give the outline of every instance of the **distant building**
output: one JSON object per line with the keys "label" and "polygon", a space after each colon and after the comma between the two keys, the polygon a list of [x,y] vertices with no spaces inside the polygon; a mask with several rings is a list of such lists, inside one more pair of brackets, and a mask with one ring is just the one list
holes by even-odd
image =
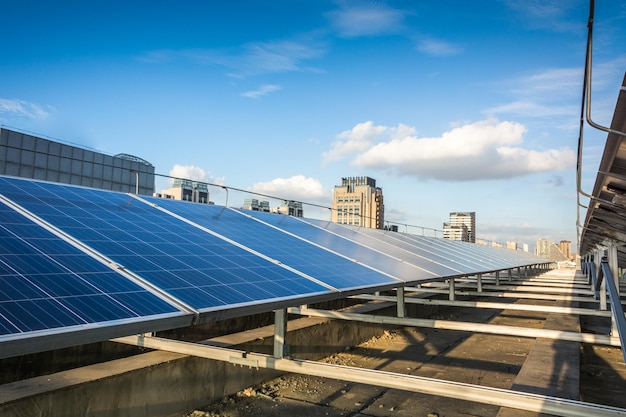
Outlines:
{"label": "distant building", "polygon": [[211,204],[209,197],[208,187],[206,183],[182,179],[175,179],[172,188],[161,190],[161,197],[173,199],[207,204]]}
{"label": "distant building", "polygon": [[536,245],[535,254],[537,255],[555,262],[567,261],[568,259],[561,251],[561,249],[553,242],[547,239],[543,238],[538,240]]}
{"label": "distant building", "polygon": [[372,228],[383,229],[384,223],[384,205],[382,188],[376,186],[376,180],[369,177],[364,176],[356,177],[342,178],[340,185],[334,187],[333,202],[331,220],[336,223],[367,227]]}
{"label": "distant building", "polygon": [[301,202],[293,201],[289,201],[285,200],[280,207],[270,209],[270,212],[297,217],[303,217],[303,208]]}
{"label": "distant building", "polygon": [[141,195],[150,195],[154,194],[155,169],[153,165],[141,158],[126,154],[110,155],[62,143],[36,136],[0,127],[0,175],[19,177],[121,192],[137,193]]}
{"label": "distant building", "polygon": [[242,208],[243,209],[255,211],[270,212],[270,206],[268,201],[260,201],[256,199],[248,198],[244,200],[244,202]]}
{"label": "distant building", "polygon": [[476,242],[475,212],[450,212],[450,219],[449,223],[444,223],[443,228],[443,234],[444,238],[452,240],[459,240],[474,243]]}
{"label": "distant building", "polygon": [[513,241],[507,241],[506,246],[507,249],[516,250],[518,249],[518,245],[517,242]]}
{"label": "distant building", "polygon": [[571,241],[567,240],[561,240],[559,244],[559,247],[564,256],[569,260],[573,259],[572,258],[571,243]]}
{"label": "distant building", "polygon": [[467,226],[463,225],[456,225],[454,226],[449,223],[443,223],[443,237],[444,239],[469,242],[469,235]]}

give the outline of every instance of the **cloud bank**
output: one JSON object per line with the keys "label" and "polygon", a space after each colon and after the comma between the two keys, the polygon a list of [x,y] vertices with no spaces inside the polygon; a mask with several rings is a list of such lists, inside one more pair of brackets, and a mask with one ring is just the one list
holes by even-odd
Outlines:
{"label": "cloud bank", "polygon": [[[201,168],[191,165],[181,165],[177,164],[169,171],[169,175],[176,178],[179,178],[208,183],[213,184],[224,185],[225,181],[224,177],[216,178],[211,173],[206,171]],[[174,180],[170,178],[169,183],[172,184]]]}
{"label": "cloud bank", "polygon": [[328,152],[323,153],[323,160],[326,164],[349,157],[351,165],[361,168],[383,170],[401,176],[414,176],[421,179],[433,179],[447,181],[466,181],[509,178],[542,172],[550,172],[568,170],[574,167],[576,158],[575,153],[568,148],[537,150],[527,149],[522,146],[526,129],[522,124],[489,118],[484,120],[457,127],[445,132],[439,137],[418,137],[415,128],[401,124],[397,127],[378,126],[370,121],[358,124],[350,130],[340,133]]}
{"label": "cloud bank", "polygon": [[48,116],[49,112],[45,110],[42,106],[22,100],[12,99],[4,99],[0,98],[0,115],[7,115],[13,117],[23,117],[31,119],[42,119]]}
{"label": "cloud bank", "polygon": [[294,200],[305,202],[323,202],[327,203],[330,199],[330,191],[325,189],[319,181],[319,180],[301,175],[296,175],[289,178],[276,178],[268,182],[260,182],[255,184],[251,187],[250,191],[273,196],[285,199]]}

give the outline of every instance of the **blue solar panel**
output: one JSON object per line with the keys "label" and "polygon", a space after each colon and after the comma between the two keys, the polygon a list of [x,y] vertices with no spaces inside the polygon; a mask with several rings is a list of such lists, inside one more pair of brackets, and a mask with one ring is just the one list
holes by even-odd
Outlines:
{"label": "blue solar panel", "polygon": [[6,197],[99,252],[168,293],[198,310],[219,308],[289,298],[295,298],[332,293],[330,289],[272,262],[214,236],[141,202],[126,194],[8,178],[0,178],[0,188]]}
{"label": "blue solar panel", "polygon": [[118,320],[133,319],[172,313],[180,313],[178,309],[82,252],[66,242],[5,205],[0,203],[0,338],[4,335],[15,335],[29,332]]}
{"label": "blue solar panel", "polygon": [[[389,239],[381,240],[378,233],[375,238],[367,232],[383,232],[375,229],[350,227],[326,221],[311,219],[300,220],[295,218],[282,218],[264,213],[253,213],[252,215],[272,224],[284,230],[304,236],[309,236],[324,245],[336,246],[338,242],[353,241],[361,245],[382,252],[415,266],[405,277],[407,281],[414,281],[458,275],[472,271],[465,265],[433,254],[419,247],[408,245]],[[374,262],[377,260],[366,256],[364,261]],[[425,271],[421,273],[415,271],[420,271]]]}
{"label": "blue solar panel", "polygon": [[[322,232],[319,236],[326,237],[327,241],[314,240],[316,244],[332,250],[332,252],[309,242],[266,225],[232,210],[204,204],[195,204],[163,199],[147,198],[145,199],[158,205],[199,225],[216,232],[265,255],[315,278],[337,289],[344,290],[402,283],[402,276],[413,278],[418,275],[432,277],[434,276],[364,247]],[[353,260],[373,265],[379,271],[384,271],[387,275],[358,263]],[[270,217],[280,220],[283,216],[265,213]]]}

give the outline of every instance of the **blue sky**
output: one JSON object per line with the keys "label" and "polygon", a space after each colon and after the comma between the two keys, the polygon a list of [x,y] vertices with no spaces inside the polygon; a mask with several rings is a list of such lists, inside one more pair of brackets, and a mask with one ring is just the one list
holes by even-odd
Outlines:
{"label": "blue sky", "polygon": [[[422,234],[414,225],[440,230],[452,211],[476,211],[478,238],[533,245],[538,238],[576,241],[576,199],[575,168],[588,10],[588,1],[571,0],[409,1],[115,1],[39,1],[3,2],[0,30],[0,124],[113,154],[130,153],[150,161],[159,173],[190,178],[322,205],[331,205],[332,189],[346,176],[371,176],[384,191],[386,219],[406,225],[399,229]],[[626,4],[618,0],[596,1],[592,106],[595,121],[609,125],[626,65]],[[607,135],[585,129],[583,190],[590,192]],[[304,206],[307,217],[329,218],[328,210]],[[219,188],[209,189],[214,203],[223,205],[227,195]],[[229,205],[239,206],[250,194],[230,192]],[[165,180],[157,180],[157,190],[169,187]]]}

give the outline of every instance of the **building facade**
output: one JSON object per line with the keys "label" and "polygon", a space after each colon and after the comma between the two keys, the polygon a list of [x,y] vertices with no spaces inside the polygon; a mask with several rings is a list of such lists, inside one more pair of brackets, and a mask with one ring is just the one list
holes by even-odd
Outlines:
{"label": "building facade", "polygon": [[365,177],[356,177],[342,178],[341,185],[335,186],[334,189],[331,221],[338,223],[372,228],[383,229],[384,225],[384,204],[382,188],[376,186],[376,180],[372,178],[364,176]]}
{"label": "building facade", "polygon": [[553,242],[545,238],[543,238],[538,240],[536,245],[535,254],[537,255],[555,262],[567,261],[568,259],[562,252],[559,246],[558,246]]}
{"label": "building facade", "polygon": [[243,204],[242,209],[251,210],[255,211],[270,212],[270,205],[268,201],[260,201],[257,199],[250,198],[246,198]]}
{"label": "building facade", "polygon": [[270,209],[270,212],[280,214],[287,215],[295,217],[303,217],[303,207],[301,202],[295,201],[290,201],[284,200],[281,206]]}
{"label": "building facade", "polygon": [[569,260],[572,259],[571,242],[572,241],[566,240],[561,240],[559,244],[559,247],[564,256]]}
{"label": "building facade", "polygon": [[210,204],[209,198],[208,185],[204,183],[190,180],[180,179],[175,179],[172,188],[162,190],[160,196],[163,198],[168,198],[178,200],[188,201],[206,204]]}
{"label": "building facade", "polygon": [[443,228],[444,239],[445,238],[452,240],[459,240],[474,243],[476,243],[476,219],[475,212],[450,212],[450,219],[449,223],[444,223]]}
{"label": "building facade", "polygon": [[142,195],[150,195],[154,194],[155,170],[153,165],[143,159],[125,154],[113,156],[4,128],[0,128],[0,175],[13,176],[115,191],[135,193]]}

